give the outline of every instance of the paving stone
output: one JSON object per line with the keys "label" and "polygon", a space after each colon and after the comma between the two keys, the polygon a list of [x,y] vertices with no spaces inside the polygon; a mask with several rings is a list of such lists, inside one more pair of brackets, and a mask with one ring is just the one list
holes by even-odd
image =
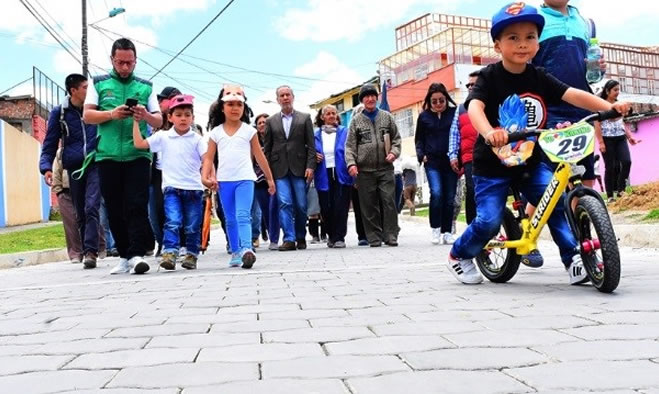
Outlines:
{"label": "paving stone", "polygon": [[101,338],[110,331],[107,329],[92,329],[88,330],[72,330],[57,332],[40,333],[14,336],[6,336],[0,337],[0,345],[36,344],[40,344],[55,343],[65,341],[71,341],[81,339],[90,339]]}
{"label": "paving stone", "polygon": [[32,394],[45,393],[55,393],[70,390],[93,389],[102,387],[106,383],[116,374],[116,371],[87,371],[67,370],[65,371],[54,371],[36,372],[0,377],[0,386],[4,393],[28,393]]}
{"label": "paving stone", "polygon": [[265,343],[274,342],[287,343],[315,342],[319,343],[341,341],[370,337],[376,336],[365,327],[325,327],[323,328],[308,328],[274,332],[269,332],[263,333],[263,339]]}
{"label": "paving stone", "polygon": [[371,315],[355,317],[350,316],[341,318],[337,317],[331,318],[315,319],[311,319],[310,323],[312,327],[339,327],[372,326],[387,324],[402,323],[408,323],[411,321],[407,317],[401,314],[395,314],[387,315],[381,314],[383,315]]}
{"label": "paving stone", "polygon": [[530,329],[526,330],[520,329],[511,329],[509,330],[483,330],[479,332],[472,332],[457,334],[449,334],[444,336],[446,339],[460,347],[525,347],[543,345],[551,345],[566,342],[573,342],[580,341],[576,338],[553,330],[540,330]]}
{"label": "paving stone", "polygon": [[226,394],[289,394],[293,393],[334,394],[350,394],[340,379],[309,380],[289,379],[269,379],[267,380],[229,383],[221,385],[192,388],[183,390],[182,394],[206,394],[211,392]]}
{"label": "paving stone", "polygon": [[210,324],[201,324],[166,324],[154,326],[123,328],[116,329],[109,333],[106,337],[120,337],[124,338],[147,337],[182,334],[207,333],[210,327]]}
{"label": "paving stone", "polygon": [[230,314],[263,313],[274,312],[291,311],[300,310],[300,305],[291,303],[287,303],[285,304],[269,304],[249,305],[230,307],[226,307],[220,308],[218,315]]}
{"label": "paving stone", "polygon": [[644,339],[659,339],[659,325],[655,324],[650,324],[646,325],[601,325],[589,327],[584,327],[562,330],[564,332],[586,340],[623,339],[623,340]]}
{"label": "paving stone", "polygon": [[487,328],[495,330],[516,329],[559,329],[572,328],[586,326],[593,326],[599,324],[595,322],[574,316],[546,316],[540,320],[536,317],[513,317],[501,318],[492,320],[482,321],[481,324]]}
{"label": "paving stone", "polygon": [[259,319],[264,321],[271,320],[301,320],[318,319],[340,317],[349,317],[348,312],[342,309],[325,309],[321,310],[304,310],[281,312],[277,312],[259,313]]}
{"label": "paving stone", "polygon": [[588,315],[589,318],[605,324],[651,324],[655,325],[659,324],[659,314],[655,311],[629,312],[619,311],[617,312],[607,312]]}
{"label": "paving stone", "polygon": [[260,332],[270,332],[287,330],[309,328],[309,323],[305,320],[259,320],[257,321],[241,322],[222,324],[213,324],[210,333],[218,333],[227,332],[231,333]]}
{"label": "paving stone", "polygon": [[176,363],[193,362],[198,352],[198,349],[192,348],[175,349],[167,348],[151,348],[149,349],[127,350],[103,353],[90,353],[82,355],[77,358],[65,367],[67,369],[89,369],[93,370],[102,369],[120,369],[130,367],[147,366]]}
{"label": "paving stone", "polygon": [[57,393],[60,394],[180,394],[180,390],[178,388],[162,389],[154,389],[150,390],[144,389],[136,389],[123,388],[119,389],[107,389],[85,390],[68,391]]}
{"label": "paving stone", "polygon": [[600,360],[633,360],[659,358],[659,342],[650,340],[598,340],[596,341],[589,341],[558,344],[550,346],[540,346],[531,348],[552,358],[563,361]]}
{"label": "paving stone", "polygon": [[482,326],[476,323],[470,322],[422,322],[420,323],[412,322],[378,325],[373,326],[372,330],[379,336],[408,335],[438,335],[478,331],[485,330]]}
{"label": "paving stone", "polygon": [[24,355],[20,356],[16,356],[0,357],[0,376],[5,375],[10,375],[31,372],[54,370],[58,369],[75,357],[73,355],[63,356],[52,356],[30,355]]}
{"label": "paving stone", "polygon": [[96,320],[83,322],[76,326],[75,329],[111,329],[152,326],[161,325],[165,322],[166,318],[162,317],[156,318],[134,318],[114,319],[110,318],[106,319],[100,319],[96,318]]}
{"label": "paving stone", "polygon": [[259,344],[230,346],[219,348],[210,348],[202,349],[197,359],[197,362],[213,361],[220,362],[260,362],[278,360],[286,360],[305,357],[323,356],[324,354],[321,347],[317,344],[310,343],[290,344],[274,344]]}
{"label": "paving stone", "polygon": [[100,338],[96,339],[86,339],[56,343],[52,343],[37,346],[29,353],[36,354],[79,354],[95,352],[107,352],[121,350],[140,349],[148,342],[148,338]]}
{"label": "paving stone", "polygon": [[186,387],[218,384],[232,381],[249,380],[259,380],[258,364],[244,363],[237,364],[226,363],[197,363],[173,364],[145,367],[133,367],[121,369],[106,387],[115,388],[125,387],[136,388]]}
{"label": "paving stone", "polygon": [[549,362],[550,359],[538,353],[525,348],[461,348],[457,349],[445,349],[421,352],[404,353],[400,356],[416,370],[450,369],[461,370],[488,370],[526,366]]}
{"label": "paving stone", "polygon": [[216,315],[218,314],[210,315],[206,314],[202,315],[184,316],[173,316],[167,319],[167,324],[220,324],[240,322],[253,322],[257,321],[257,314],[232,314]]}
{"label": "paving stone", "polygon": [[477,371],[421,371],[413,372],[399,373],[370,378],[362,378],[348,379],[347,383],[354,394],[380,394],[439,393],[500,393],[504,394],[513,393],[523,393],[532,392],[531,388],[499,372]]}
{"label": "paving stone", "polygon": [[560,389],[585,390],[593,391],[650,387],[659,387],[659,364],[655,364],[649,361],[588,361],[556,363],[507,370],[506,372],[512,376],[539,390],[556,390]]}
{"label": "paving stone", "polygon": [[217,334],[194,334],[170,336],[163,336],[155,337],[148,343],[147,348],[195,348],[218,347],[246,344],[256,344],[260,342],[260,337],[258,333],[242,333],[234,334],[221,333]]}
{"label": "paving stone", "polygon": [[31,354],[33,349],[34,349],[40,345],[7,345],[3,346],[0,346],[0,357],[25,354]]}
{"label": "paving stone", "polygon": [[457,321],[475,322],[496,319],[500,319],[507,316],[497,311],[434,311],[432,312],[417,312],[405,313],[411,320],[416,322]]}
{"label": "paving stone", "polygon": [[263,363],[261,368],[263,379],[284,378],[318,379],[329,378],[337,378],[342,379],[359,376],[372,376],[394,372],[408,371],[409,369],[401,360],[394,356],[321,356],[279,361],[267,361]]}
{"label": "paving stone", "polygon": [[326,343],[325,347],[330,355],[374,355],[397,354],[408,352],[423,351],[454,347],[454,345],[439,336],[385,336],[387,337],[368,338],[339,342],[334,342]]}

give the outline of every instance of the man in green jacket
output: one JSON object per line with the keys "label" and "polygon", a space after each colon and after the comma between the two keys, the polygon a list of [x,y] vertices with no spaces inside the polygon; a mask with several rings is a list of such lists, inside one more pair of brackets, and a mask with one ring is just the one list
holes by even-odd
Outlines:
{"label": "man in green jacket", "polygon": [[132,129],[133,118],[140,121],[140,129],[144,138],[148,136],[147,124],[153,128],[160,127],[162,120],[156,95],[150,82],[134,76],[136,61],[136,50],[134,45],[129,39],[121,38],[113,43],[111,54],[113,69],[110,74],[95,77],[90,85],[85,103],[83,119],[87,124],[98,124],[98,141],[95,158],[99,168],[101,192],[106,204],[110,226],[121,258],[120,263],[112,269],[111,274],[128,273],[142,274],[148,271],[150,267],[144,258],[148,234],[148,203],[151,155],[150,151],[138,150],[133,146]]}

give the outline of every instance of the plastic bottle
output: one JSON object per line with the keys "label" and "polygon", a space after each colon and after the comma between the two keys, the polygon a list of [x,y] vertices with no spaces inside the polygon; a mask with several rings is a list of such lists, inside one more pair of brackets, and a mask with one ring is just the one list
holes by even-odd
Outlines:
{"label": "plastic bottle", "polygon": [[602,57],[602,51],[599,45],[599,40],[596,38],[591,38],[589,47],[587,51],[587,60],[586,79],[590,84],[598,82],[602,79],[603,75],[600,66],[600,60]]}

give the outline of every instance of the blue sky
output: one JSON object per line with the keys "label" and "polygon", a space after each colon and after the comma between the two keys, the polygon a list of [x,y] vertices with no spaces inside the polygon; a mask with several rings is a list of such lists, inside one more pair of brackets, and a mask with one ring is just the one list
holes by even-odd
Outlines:
{"label": "blue sky", "polygon": [[[499,1],[389,0],[236,0],[226,11],[184,54],[213,61],[212,62],[186,57],[181,58],[204,69],[176,60],[164,72],[180,81],[176,83],[162,74],[154,79],[156,90],[171,84],[198,97],[198,120],[204,119],[207,106],[218,93],[223,83],[236,80],[245,86],[249,101],[258,111],[274,112],[277,106],[263,101],[274,100],[274,88],[282,84],[293,85],[299,107],[359,83],[375,75],[377,61],[395,52],[394,28],[427,12],[432,12],[489,17],[505,3]],[[228,1],[221,0],[88,0],[88,21],[93,22],[106,16],[109,8],[125,7],[128,11],[121,16],[101,22],[99,26],[174,52],[183,47]],[[4,56],[0,57],[0,91],[30,76],[33,64],[61,84],[68,72],[79,72],[80,66],[37,23],[18,0],[6,0],[0,20],[0,42]],[[657,45],[659,8],[656,1],[627,0],[624,7],[616,0],[571,0],[585,14],[597,21],[600,40],[637,45]],[[29,0],[43,15],[45,9],[53,18],[49,23],[60,25],[77,45],[80,39],[80,0]],[[149,79],[155,71],[144,63],[149,62],[159,69],[170,57],[138,43],[138,74]],[[91,62],[102,68],[108,68],[110,41],[90,28]],[[31,84],[26,84],[7,93],[18,94],[31,92]],[[211,62],[223,63],[237,67],[233,68]],[[539,5],[540,1],[530,1],[531,5]]]}

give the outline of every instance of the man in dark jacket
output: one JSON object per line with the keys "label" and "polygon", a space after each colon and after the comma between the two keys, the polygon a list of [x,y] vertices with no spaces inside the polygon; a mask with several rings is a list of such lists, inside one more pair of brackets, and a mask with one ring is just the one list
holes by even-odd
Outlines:
{"label": "man in dark jacket", "polygon": [[[61,139],[62,151],[62,166],[71,174],[81,168],[88,154],[96,149],[97,141],[97,126],[85,124],[82,118],[84,100],[86,98],[88,83],[84,75],[72,74],[66,77],[65,86],[68,95],[60,106],[56,106],[50,113],[47,129],[47,133],[43,144],[40,160],[40,171],[44,176],[46,183],[51,187],[53,162]],[[94,163],[89,163],[82,177],[70,176],[70,191],[76,214],[77,223],[83,245],[84,261],[84,269],[95,268],[99,249],[99,226],[100,190],[98,168]]]}
{"label": "man in dark jacket", "polygon": [[281,112],[270,116],[266,121],[264,145],[264,151],[275,179],[280,212],[279,216],[281,228],[284,232],[284,241],[279,248],[280,252],[298,249],[306,249],[306,242],[307,196],[307,185],[313,178],[316,165],[316,154],[312,122],[309,114],[303,113],[293,109],[294,94],[290,86],[280,86],[276,91],[278,102],[281,108]]}
{"label": "man in dark jacket", "polygon": [[398,246],[397,236],[399,232],[397,211],[394,200],[395,193],[394,170],[393,163],[401,154],[401,139],[394,118],[389,112],[377,108],[378,91],[373,84],[366,84],[360,88],[359,99],[364,105],[364,111],[352,117],[345,148],[345,159],[349,174],[357,179],[361,212],[367,239],[371,247],[380,247],[383,242],[388,246]]}

